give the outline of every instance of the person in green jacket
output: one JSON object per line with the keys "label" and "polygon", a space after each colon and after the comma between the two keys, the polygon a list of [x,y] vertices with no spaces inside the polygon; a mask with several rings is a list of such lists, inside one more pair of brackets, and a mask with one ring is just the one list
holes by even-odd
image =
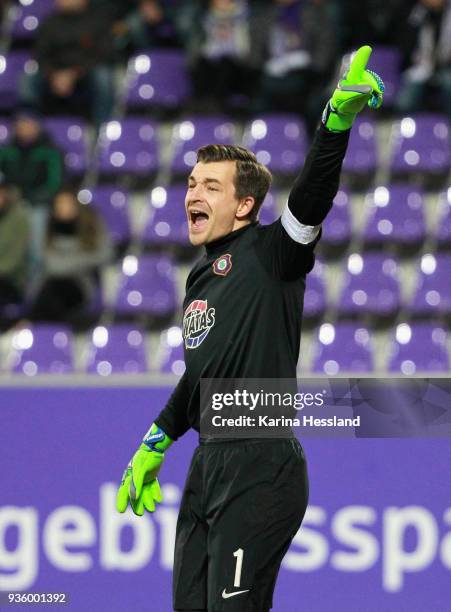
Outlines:
{"label": "person in green jacket", "polygon": [[27,210],[20,201],[13,186],[9,184],[5,176],[0,174],[0,306],[11,303],[20,303],[23,299],[26,287],[29,261],[28,254],[28,249],[30,230]]}
{"label": "person in green jacket", "polygon": [[0,170],[6,178],[9,183],[15,185],[19,190],[21,199],[30,207],[31,235],[31,258],[34,270],[39,269],[43,255],[45,232],[50,206],[53,198],[62,184],[64,171],[63,157],[61,152],[46,133],[42,126],[41,119],[35,110],[31,108],[20,108],[15,117],[13,131],[13,136],[10,142],[0,148]]}

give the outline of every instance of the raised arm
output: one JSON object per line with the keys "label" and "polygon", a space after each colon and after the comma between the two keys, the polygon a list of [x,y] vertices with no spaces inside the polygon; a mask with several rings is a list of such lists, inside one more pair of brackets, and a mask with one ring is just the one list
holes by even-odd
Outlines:
{"label": "raised arm", "polygon": [[380,77],[366,68],[371,52],[371,47],[363,46],[355,53],[348,70],[338,84],[324,111],[321,123],[316,133],[306,161],[302,171],[294,183],[280,221],[270,226],[263,241],[273,270],[283,278],[292,278],[308,272],[314,264],[313,248],[320,236],[321,225],[332,206],[333,200],[338,190],[341,168],[348,144],[351,127],[358,113],[367,105],[372,108],[379,108],[382,103],[384,85]]}
{"label": "raised arm", "polygon": [[[373,108],[379,108],[382,103],[384,86],[380,77],[366,68],[372,49],[368,46],[363,46],[355,54],[348,70],[338,84],[336,89],[323,114],[321,125],[317,131],[306,162],[290,193],[289,200],[282,219],[282,223],[289,234],[291,228],[294,236],[305,237],[307,242],[313,240],[319,232],[319,227],[329,211],[338,189],[342,163],[346,152],[351,127],[358,113],[367,105]],[[303,230],[294,222],[293,217],[301,224],[314,227]]]}

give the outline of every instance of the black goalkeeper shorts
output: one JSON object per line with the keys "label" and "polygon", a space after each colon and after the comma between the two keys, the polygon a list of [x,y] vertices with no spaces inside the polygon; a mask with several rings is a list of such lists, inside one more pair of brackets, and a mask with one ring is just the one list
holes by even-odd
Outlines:
{"label": "black goalkeeper shorts", "polygon": [[281,562],[304,517],[308,499],[308,480],[304,453],[297,439],[261,439],[205,442],[195,449],[185,487],[177,524],[173,582],[173,610],[194,610],[204,612],[267,612],[272,606],[272,596]]}

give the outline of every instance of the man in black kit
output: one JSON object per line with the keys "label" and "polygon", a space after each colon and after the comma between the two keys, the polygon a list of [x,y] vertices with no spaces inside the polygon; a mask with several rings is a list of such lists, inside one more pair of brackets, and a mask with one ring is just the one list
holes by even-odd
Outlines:
{"label": "man in black kit", "polygon": [[[197,162],[190,175],[185,203],[191,243],[204,246],[206,251],[187,278],[183,323],[186,370],[167,403],[150,428],[126,470],[117,497],[117,509],[124,513],[129,502],[137,515],[153,510],[162,497],[157,477],[166,449],[190,428],[200,431],[199,385],[201,379],[295,378],[299,351],[305,276],[314,266],[314,248],[321,235],[321,224],[330,209],[338,188],[340,172],[353,120],[366,105],[377,109],[382,103],[383,85],[380,77],[365,69],[372,49],[367,46],[360,48],[326,108],[302,172],[294,184],[282,216],[270,226],[260,226],[256,218],[271,182],[270,172],[256,160],[254,154],[239,146],[209,145],[199,149]],[[219,440],[201,437],[189,469],[177,525],[173,585],[173,605],[175,611],[222,612],[267,612],[272,606],[272,596],[281,561],[302,522],[308,499],[308,484],[304,454],[297,438]]]}

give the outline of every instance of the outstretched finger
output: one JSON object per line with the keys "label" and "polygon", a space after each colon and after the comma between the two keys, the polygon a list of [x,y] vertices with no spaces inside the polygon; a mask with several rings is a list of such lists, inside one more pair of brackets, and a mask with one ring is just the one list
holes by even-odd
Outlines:
{"label": "outstretched finger", "polygon": [[352,58],[351,62],[347,76],[347,80],[350,82],[359,83],[365,70],[372,52],[372,47],[366,45],[359,48],[356,52]]}

